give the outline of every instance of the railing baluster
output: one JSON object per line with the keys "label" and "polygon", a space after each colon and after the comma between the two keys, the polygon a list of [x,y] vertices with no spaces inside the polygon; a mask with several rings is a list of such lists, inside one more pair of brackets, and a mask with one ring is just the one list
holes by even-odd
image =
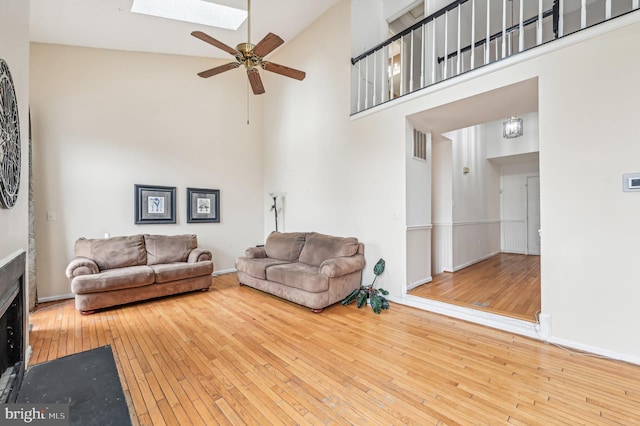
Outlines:
{"label": "railing baluster", "polygon": [[587,23],[587,17],[586,0],[581,0],[581,8],[580,12],[581,20],[581,24],[580,28],[583,29],[586,27]]}
{"label": "railing baluster", "polygon": [[563,37],[564,35],[564,0],[559,0],[559,9],[558,30],[558,38]]}
{"label": "railing baluster", "polygon": [[542,44],[543,36],[542,28],[543,14],[543,0],[539,0],[538,11],[538,19],[536,25],[536,45],[538,45]]}
{"label": "railing baluster", "polygon": [[387,74],[387,78],[389,82],[389,100],[393,100],[393,43],[392,43],[390,44],[389,45],[389,71]]}
{"label": "railing baluster", "polygon": [[365,109],[369,107],[369,68],[370,68],[369,64],[369,60],[370,56],[366,56],[368,57],[365,60]]}
{"label": "railing baluster", "polygon": [[506,19],[506,6],[507,0],[503,0],[502,27],[502,58],[506,58]]}
{"label": "railing baluster", "polygon": [[414,31],[411,31],[410,36],[410,61],[409,82],[409,92],[413,92],[414,88]]}
{"label": "railing baluster", "polygon": [[426,24],[421,25],[421,59],[420,88],[423,88],[425,85],[425,74],[426,48],[426,38],[425,40],[426,32]]}
{"label": "railing baluster", "polygon": [[361,61],[358,62],[358,66],[357,79],[358,79],[357,86],[357,100],[356,107],[357,111],[361,111],[362,110],[361,105],[361,82],[362,78],[361,73]]}
{"label": "railing baluster", "polygon": [[404,89],[404,50],[404,36],[400,38],[400,49],[399,58],[400,80],[400,88],[399,95],[402,96],[405,94]]}
{"label": "railing baluster", "polygon": [[490,34],[491,36],[490,29],[490,6],[491,0],[487,0],[487,6],[486,27],[485,50],[485,59],[484,63],[485,65],[489,63],[490,61]]}
{"label": "railing baluster", "polygon": [[611,0],[606,0],[605,3],[605,19],[607,20],[611,19],[612,15],[612,4]]}
{"label": "railing baluster", "polygon": [[470,66],[470,70],[473,70],[475,67],[475,10],[476,0],[472,0],[471,6],[472,10],[471,12],[472,14],[471,20],[472,24],[471,33],[471,45]]}
{"label": "railing baluster", "polygon": [[456,75],[459,75],[461,72],[461,7],[462,6],[458,5],[457,10],[457,56],[456,71]]}
{"label": "railing baluster", "polygon": [[[388,66],[387,64],[388,60],[385,60],[385,54],[384,47],[381,50],[381,68],[382,66],[381,73],[381,78],[380,82],[381,86],[381,91],[380,98],[382,104],[386,100],[387,92],[385,89],[385,75],[389,76],[388,75]],[[386,58],[388,58],[388,50],[390,45],[386,46],[387,52]]]}
{"label": "railing baluster", "polygon": [[519,25],[519,52],[522,52],[524,49],[524,0],[520,0],[520,4]]}
{"label": "railing baluster", "polygon": [[432,58],[431,79],[431,83],[434,84],[436,83],[437,60],[436,41],[436,20],[434,19],[431,23],[433,28],[432,35]]}
{"label": "railing baluster", "polygon": [[377,51],[373,51],[373,70],[372,87],[373,91],[372,98],[372,106],[376,106],[377,105],[376,100],[376,94],[377,71],[378,65],[376,59],[376,55]]}
{"label": "railing baluster", "polygon": [[446,11],[444,17],[445,15],[445,21],[444,42],[444,60],[443,73],[442,80],[443,80],[447,79],[448,57],[447,59],[448,45],[448,11]]}

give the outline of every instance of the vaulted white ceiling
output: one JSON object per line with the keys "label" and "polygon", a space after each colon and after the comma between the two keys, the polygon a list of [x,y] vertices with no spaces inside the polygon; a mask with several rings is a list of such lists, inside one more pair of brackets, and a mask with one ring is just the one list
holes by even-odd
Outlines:
{"label": "vaulted white ceiling", "polygon": [[[247,23],[242,24],[238,30],[234,31],[137,14],[130,12],[133,0],[30,0],[30,41],[110,49],[209,57],[229,58],[228,54],[189,35],[193,30],[200,30],[232,47],[247,41]],[[251,42],[255,44],[269,32],[275,33],[288,42],[339,0],[326,0],[301,1],[296,0],[251,0]],[[247,0],[215,0],[220,4],[246,10]]]}

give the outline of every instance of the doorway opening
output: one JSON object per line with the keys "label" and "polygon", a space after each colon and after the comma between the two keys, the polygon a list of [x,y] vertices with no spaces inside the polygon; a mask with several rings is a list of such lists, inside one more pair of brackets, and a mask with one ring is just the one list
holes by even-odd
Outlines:
{"label": "doorway opening", "polygon": [[[430,198],[430,260],[430,276],[418,281],[409,274],[406,294],[536,323],[541,310],[540,249],[540,180],[538,146],[537,80],[533,79],[417,114],[411,117],[411,123],[430,131],[430,180],[425,191]],[[515,139],[503,139],[502,124],[513,112],[504,112],[505,104],[524,121],[525,135]],[[415,228],[409,219],[416,215],[408,198],[417,196],[416,185],[407,178],[407,232]],[[415,241],[408,239],[407,250],[408,265],[416,263]],[[477,102],[481,102],[484,108],[475,108]]]}

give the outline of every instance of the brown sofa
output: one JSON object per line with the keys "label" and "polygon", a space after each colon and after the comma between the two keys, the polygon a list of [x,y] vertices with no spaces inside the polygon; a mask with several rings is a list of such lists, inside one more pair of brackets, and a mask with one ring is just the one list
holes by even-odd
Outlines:
{"label": "brown sofa", "polygon": [[355,238],[344,238],[315,233],[284,233],[274,232],[269,235],[264,246],[246,249],[245,256],[236,259],[236,266],[240,283],[307,307],[314,312],[320,312],[326,307],[342,300],[361,284],[362,271],[365,265],[364,252],[364,245]]}
{"label": "brown sofa", "polygon": [[75,296],[75,308],[85,314],[93,313],[97,309],[104,308],[147,299],[197,290],[209,290],[213,268],[212,255],[210,251],[197,248],[197,236],[192,234],[169,236],[144,234],[100,239],[78,239],[74,246],[75,256],[66,268],[66,275],[71,281],[71,288]]}

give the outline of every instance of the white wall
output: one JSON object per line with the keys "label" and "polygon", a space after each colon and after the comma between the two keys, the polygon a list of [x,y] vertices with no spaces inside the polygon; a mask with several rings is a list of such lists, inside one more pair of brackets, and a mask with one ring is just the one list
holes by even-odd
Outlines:
{"label": "white wall", "polygon": [[430,132],[425,132],[426,142],[426,160],[415,158],[413,153],[414,137],[414,126],[407,120],[406,143],[405,147],[406,157],[406,191],[407,261],[407,290],[431,281],[431,240],[432,236],[431,209],[431,200],[432,174],[431,169],[433,158],[431,136]]}
{"label": "white wall", "polygon": [[28,183],[29,179],[28,166],[28,147],[29,133],[28,129],[29,93],[29,48],[28,39],[29,17],[29,2],[24,0],[3,0],[0,4],[0,56],[8,65],[14,83],[18,104],[21,139],[21,179],[18,197],[14,207],[10,209],[0,208],[0,260],[21,249],[26,251],[28,247]]}
{"label": "white wall", "polygon": [[[262,139],[261,97],[251,97],[251,125],[247,126],[246,93],[246,73],[230,72],[208,79],[200,79],[195,73],[217,65],[218,61],[192,57],[150,54],[39,44],[31,44],[31,104],[34,140],[34,161],[39,297],[45,299],[70,294],[69,282],[64,273],[66,265],[73,255],[74,242],[78,237],[101,238],[108,232],[113,236],[141,233],[172,234],[193,233],[198,235],[199,246],[213,250],[216,271],[233,269],[235,257],[242,254],[247,247],[261,242],[263,234]],[[155,225],[134,225],[134,184],[177,186],[177,224]],[[222,223],[186,224],[186,187],[220,189]],[[47,212],[55,213],[56,221],[47,221]]]}
{"label": "white wall", "polygon": [[[452,187],[453,191],[452,236],[451,246],[453,272],[496,254],[500,249],[500,240],[499,209],[500,205],[499,184],[499,171],[486,159],[487,145],[487,137],[484,126],[479,125],[450,132],[443,135],[452,141]],[[469,169],[468,173],[464,173],[465,168]]]}
{"label": "white wall", "polygon": [[431,190],[433,231],[432,236],[432,276],[445,271],[453,271],[453,256],[452,241],[453,233],[452,229],[453,223],[453,171],[452,167],[453,149],[451,140],[447,139],[433,142],[432,149],[433,154],[432,171],[432,186]]}
{"label": "white wall", "polygon": [[388,38],[388,25],[385,19],[382,0],[351,0],[351,56],[355,57],[374,47]]}

